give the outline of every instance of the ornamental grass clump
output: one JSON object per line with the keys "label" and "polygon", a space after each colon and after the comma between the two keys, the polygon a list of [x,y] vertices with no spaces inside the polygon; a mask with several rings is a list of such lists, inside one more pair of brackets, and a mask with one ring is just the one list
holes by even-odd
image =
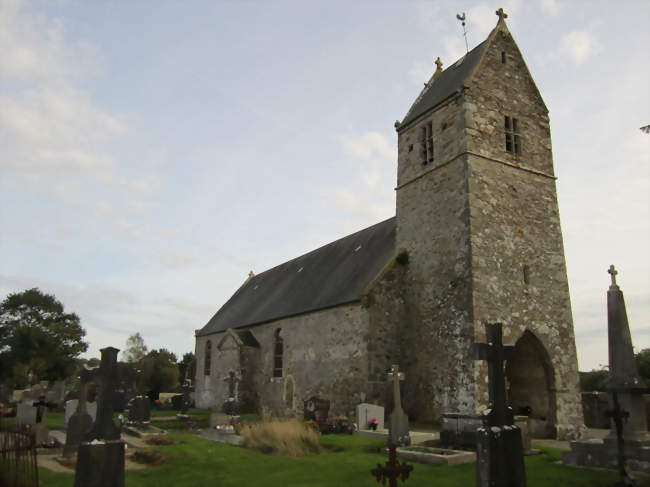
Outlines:
{"label": "ornamental grass clump", "polygon": [[245,425],[241,431],[241,435],[244,439],[244,447],[275,455],[298,457],[313,453],[320,453],[319,434],[303,422],[295,419],[285,421],[276,419]]}

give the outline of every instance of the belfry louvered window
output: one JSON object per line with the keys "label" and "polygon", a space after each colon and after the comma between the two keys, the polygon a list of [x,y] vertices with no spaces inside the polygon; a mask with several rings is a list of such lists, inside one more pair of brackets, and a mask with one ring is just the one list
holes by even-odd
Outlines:
{"label": "belfry louvered window", "polygon": [[519,132],[518,121],[515,117],[504,116],[505,136],[505,150],[509,153],[518,155],[522,153],[522,149],[521,136]]}
{"label": "belfry louvered window", "polygon": [[421,142],[421,160],[423,165],[433,162],[434,158],[433,131],[433,126],[432,122],[428,122],[425,126],[421,127],[420,144]]}

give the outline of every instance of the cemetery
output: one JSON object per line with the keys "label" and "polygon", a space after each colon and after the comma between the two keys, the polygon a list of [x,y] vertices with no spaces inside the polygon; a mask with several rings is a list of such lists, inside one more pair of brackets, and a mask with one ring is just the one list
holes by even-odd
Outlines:
{"label": "cemetery", "polygon": [[193,336],[195,348],[180,359],[166,348],[148,350],[139,331],[130,335],[123,350],[107,344],[93,358],[80,358],[88,349],[80,319],[53,297],[35,288],[6,296],[0,313],[0,487],[105,487],[216,486],[313,487],[386,485],[390,487],[650,487],[650,382],[641,368],[616,267],[601,270],[610,282],[603,302],[602,331],[608,342],[604,391],[582,391],[555,188],[548,111],[506,23],[508,15],[500,8],[489,36],[444,71],[438,57],[435,72],[402,120],[395,121],[398,143],[397,215],[258,274],[253,273]]}

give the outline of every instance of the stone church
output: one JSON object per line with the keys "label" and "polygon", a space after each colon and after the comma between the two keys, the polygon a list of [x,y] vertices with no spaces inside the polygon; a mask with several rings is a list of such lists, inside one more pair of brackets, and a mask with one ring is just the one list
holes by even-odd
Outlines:
{"label": "stone church", "polygon": [[196,335],[196,404],[201,408],[220,407],[227,395],[226,377],[231,370],[240,377],[239,396],[245,409],[270,408],[281,414],[301,413],[304,400],[314,396],[331,401],[331,414],[348,414],[359,401],[390,405],[386,372],[396,362],[407,376],[402,385],[402,404],[411,419],[435,422],[443,412],[476,413],[487,405],[487,365],[475,359],[474,343],[484,341],[486,322],[503,322],[505,343],[515,344],[515,354],[506,365],[509,400],[516,413],[529,412],[536,435],[564,438],[575,436],[582,424],[575,340],[557,200],[548,110],[500,11],[497,24],[487,39],[443,71],[441,62],[396,129],[398,148],[395,216],[256,275],[252,274]]}

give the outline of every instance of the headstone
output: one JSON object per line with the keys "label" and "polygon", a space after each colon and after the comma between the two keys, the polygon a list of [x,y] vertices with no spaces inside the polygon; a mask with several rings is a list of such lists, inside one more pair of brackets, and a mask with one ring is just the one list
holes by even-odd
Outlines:
{"label": "headstone", "polygon": [[117,360],[118,348],[108,347],[101,350],[102,355],[99,368],[88,372],[89,378],[98,383],[99,387],[97,418],[89,432],[84,435],[84,440],[79,447],[75,475],[74,487],[125,487],[125,444],[120,439],[120,430],[113,421],[113,396],[117,380]]}
{"label": "headstone", "polygon": [[369,426],[369,421],[373,418],[377,420],[377,424],[376,429],[384,430],[384,415],[385,411],[384,407],[378,405],[366,403],[357,404],[356,411],[356,416],[358,423],[358,428],[366,430],[369,429],[374,429]]}
{"label": "headstone", "polygon": [[395,363],[388,374],[388,380],[392,382],[393,390],[393,397],[394,407],[389,419],[389,445],[394,445],[398,446],[409,445],[411,441],[409,431],[408,417],[403,410],[401,404],[400,381],[405,378],[403,373],[399,371],[399,366]]}
{"label": "headstone", "polygon": [[180,421],[185,421],[189,418],[187,414],[189,407],[190,403],[191,381],[190,379],[185,379],[182,389],[183,393],[181,397],[180,406],[181,404],[180,413],[177,415],[177,419],[182,420]]}
{"label": "headstone", "polygon": [[329,415],[330,401],[321,399],[315,395],[304,402],[303,416],[305,420],[312,420],[321,423],[326,422]]}
{"label": "headstone", "polygon": [[602,440],[576,441],[570,443],[571,451],[563,454],[563,462],[573,465],[618,469],[624,485],[634,485],[627,469],[650,473],[650,438],[643,394],[649,391],[648,386],[638,373],[636,365],[623,293],[616,282],[617,271],[612,264],[607,272],[611,275],[611,284],[607,293],[609,357],[610,378],[606,387],[609,393],[610,407],[607,414],[611,421],[610,434]]}
{"label": "headstone", "polygon": [[141,395],[135,397],[128,402],[128,423],[141,424],[148,423],[150,420],[151,404],[149,398],[146,396]]}
{"label": "headstone", "polygon": [[235,373],[232,369],[224,380],[228,385],[228,390],[227,397],[222,407],[223,412],[232,416],[235,416],[239,414],[239,408],[238,391],[240,379]]}
{"label": "headstone", "polygon": [[63,451],[63,456],[70,456],[76,454],[81,443],[85,435],[92,427],[94,419],[87,411],[87,394],[88,382],[90,379],[90,374],[83,369],[80,380],[80,399],[76,400],[70,400],[66,406],[74,404],[76,409],[67,422],[66,441]]}
{"label": "headstone", "polygon": [[504,363],[514,352],[514,345],[502,345],[502,323],[486,324],[486,333],[487,343],[477,344],[478,360],[486,360],[488,364],[488,371],[489,409],[484,412],[483,426],[477,430],[477,487],[526,487],[526,480],[521,432],[515,424],[512,410],[507,404],[505,382]]}
{"label": "headstone", "polygon": [[26,425],[32,426],[36,424],[37,414],[37,408],[31,404],[22,402],[22,403],[17,404],[16,415],[16,422],[19,427],[28,426]]}

